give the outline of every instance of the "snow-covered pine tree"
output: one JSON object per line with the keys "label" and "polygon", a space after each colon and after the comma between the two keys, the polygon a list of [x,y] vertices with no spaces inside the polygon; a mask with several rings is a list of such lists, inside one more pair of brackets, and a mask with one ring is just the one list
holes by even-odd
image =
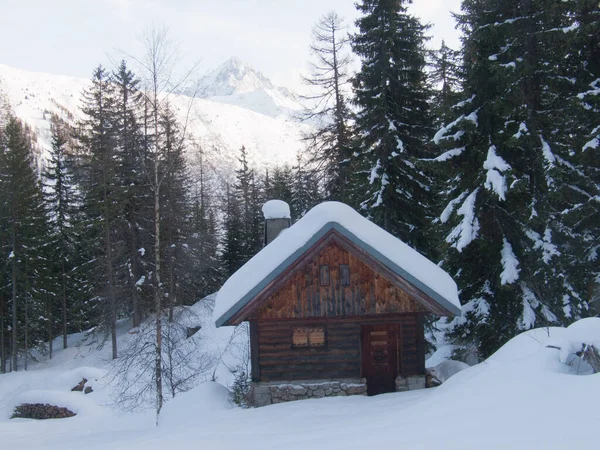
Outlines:
{"label": "snow-covered pine tree", "polygon": [[157,145],[161,162],[160,166],[161,170],[160,179],[162,180],[160,192],[161,210],[161,254],[162,262],[161,267],[163,271],[161,277],[169,311],[169,321],[173,321],[173,308],[178,305],[190,303],[190,299],[186,299],[184,295],[194,295],[182,284],[190,279],[183,274],[187,271],[193,269],[193,262],[187,259],[188,254],[184,246],[189,230],[187,226],[190,213],[190,205],[188,193],[189,183],[186,162],[184,156],[184,143],[185,137],[177,122],[173,111],[168,101],[164,105],[159,117],[159,137]]}
{"label": "snow-covered pine tree", "polygon": [[48,288],[45,267],[48,263],[45,252],[49,226],[40,181],[37,176],[30,133],[17,118],[11,115],[7,120],[3,131],[0,136],[0,246],[0,265],[3,303],[2,314],[2,341],[10,330],[10,349],[2,342],[2,371],[6,369],[7,353],[11,360],[11,370],[18,370],[18,353],[23,352],[26,369],[28,348],[45,337],[46,328],[40,320],[28,320],[32,317],[44,317],[46,309],[44,291]]}
{"label": "snow-covered pine tree", "polygon": [[425,70],[425,27],[418,19],[407,12],[408,0],[365,0],[356,4],[363,16],[357,20],[359,31],[352,39],[352,47],[361,60],[361,67],[353,81],[356,105],[358,109],[355,126],[356,136],[354,169],[358,174],[355,184],[355,203],[373,221],[412,246],[422,250],[426,247],[421,234],[426,225],[429,191],[429,179],[414,165],[415,159],[427,155],[427,138],[430,131],[430,118],[428,101],[430,97]]}
{"label": "snow-covered pine tree", "polygon": [[89,258],[97,263],[88,265],[89,293],[101,304],[103,312],[100,322],[107,327],[110,332],[113,358],[117,357],[116,323],[119,306],[117,299],[119,287],[117,283],[117,270],[119,266],[122,246],[117,241],[122,224],[120,215],[118,170],[120,162],[116,156],[117,145],[116,134],[116,99],[114,93],[115,87],[111,75],[100,65],[94,72],[91,85],[84,91],[82,111],[85,117],[79,125],[78,137],[81,154],[79,179],[83,196],[83,206],[88,224],[86,228],[85,240]]}
{"label": "snow-covered pine tree", "polygon": [[565,226],[569,231],[570,242],[572,246],[572,257],[567,267],[575,283],[586,288],[587,299],[591,300],[600,287],[600,84],[600,8],[597,1],[583,0],[571,3],[570,17],[572,21],[569,27],[565,29],[565,34],[569,42],[567,56],[561,66],[567,79],[572,80],[574,86],[571,92],[571,112],[566,114],[568,135],[573,136],[574,140],[569,149],[569,161],[576,167],[574,188],[568,190],[559,209]]}
{"label": "snow-covered pine tree", "polygon": [[151,294],[146,287],[150,277],[150,260],[152,244],[151,227],[153,199],[147,187],[146,170],[149,166],[146,156],[147,144],[144,140],[150,138],[149,134],[145,135],[142,126],[144,101],[140,88],[140,81],[123,60],[113,74],[115,105],[115,155],[118,161],[116,169],[120,213],[124,226],[119,229],[120,239],[123,243],[121,269],[118,274],[119,282],[122,286],[123,297],[129,305],[123,305],[126,311],[131,313],[134,327],[138,326],[149,311],[151,302]]}
{"label": "snow-covered pine tree", "polygon": [[575,173],[572,166],[561,155],[568,154],[569,138],[561,127],[564,122],[571,84],[559,71],[568,44],[565,31],[571,25],[566,3],[547,0],[492,1],[484,2],[465,0],[458,18],[464,34],[465,81],[463,101],[455,105],[456,119],[439,129],[434,139],[446,151],[435,159],[444,165],[448,189],[443,193],[447,200],[440,219],[448,246],[444,266],[458,281],[463,305],[463,317],[455,319],[451,326],[452,336],[460,342],[474,345],[473,352],[483,358],[520,331],[533,327],[565,322],[577,316],[584,305],[581,294],[572,284],[565,267],[567,263],[560,245],[567,233],[558,217],[551,199]]}
{"label": "snow-covered pine tree", "polygon": [[[60,322],[60,329],[63,339],[63,348],[67,348],[67,336],[69,331],[69,322],[73,299],[77,297],[77,287],[78,283],[74,270],[79,258],[77,252],[78,234],[77,227],[79,199],[74,180],[73,165],[67,148],[69,139],[67,125],[55,115],[51,120],[51,142],[52,146],[47,165],[43,173],[45,187],[44,191],[51,229],[49,242],[52,249],[52,263],[55,273],[55,287],[48,295],[49,348],[50,358],[52,354],[52,328],[56,317]],[[60,308],[55,316],[52,301],[55,297]]]}
{"label": "snow-covered pine tree", "polygon": [[243,234],[241,246],[242,250],[241,260],[243,264],[256,254],[262,246],[261,191],[256,179],[254,170],[249,167],[246,148],[243,145],[240,150],[239,167],[236,171],[236,181],[234,185],[234,194],[240,203],[241,211],[241,220],[243,224]]}
{"label": "snow-covered pine tree", "polygon": [[333,10],[320,18],[313,29],[313,41],[310,48],[313,58],[310,64],[310,73],[304,80],[307,85],[314,89],[314,93],[303,98],[310,104],[305,118],[316,123],[315,130],[304,137],[308,145],[309,163],[319,177],[329,200],[347,201],[346,189],[349,182],[348,163],[351,156],[350,139],[350,126],[351,114],[348,105],[349,85],[350,77],[348,69],[351,60],[348,52],[349,38],[343,19]]}

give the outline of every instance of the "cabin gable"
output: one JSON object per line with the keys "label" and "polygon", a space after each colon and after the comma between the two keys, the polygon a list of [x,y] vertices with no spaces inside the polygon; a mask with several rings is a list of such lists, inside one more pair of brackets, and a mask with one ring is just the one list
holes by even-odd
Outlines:
{"label": "cabin gable", "polygon": [[429,312],[428,308],[417,300],[409,291],[400,288],[365,260],[363,255],[334,234],[323,247],[314,252],[289,274],[285,282],[249,315],[250,320],[304,319],[367,316],[372,315]]}

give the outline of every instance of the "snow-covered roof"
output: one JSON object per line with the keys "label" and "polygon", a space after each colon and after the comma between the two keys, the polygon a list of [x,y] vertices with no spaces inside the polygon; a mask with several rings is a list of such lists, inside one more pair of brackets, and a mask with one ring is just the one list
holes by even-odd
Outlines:
{"label": "snow-covered roof", "polygon": [[281,200],[269,200],[263,205],[262,210],[265,219],[291,218],[290,209],[289,205],[285,202]]}
{"label": "snow-covered roof", "polygon": [[228,279],[218,293],[215,304],[214,315],[217,326],[223,325],[247,304],[319,239],[332,229],[339,232],[397,274],[429,296],[449,312],[460,315],[460,306],[456,283],[445,271],[413,249],[364,217],[347,205],[337,202],[327,202],[314,207],[306,215],[270,244],[266,246]]}

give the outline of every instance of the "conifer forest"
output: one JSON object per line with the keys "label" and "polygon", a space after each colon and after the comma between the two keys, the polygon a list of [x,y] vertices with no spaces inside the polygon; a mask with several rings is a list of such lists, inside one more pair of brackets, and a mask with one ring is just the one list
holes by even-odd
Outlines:
{"label": "conifer forest", "polygon": [[32,348],[52,358],[52,344],[67,348],[67,334],[94,329],[118,359],[117,322],[130,317],[134,327],[155,314],[158,346],[176,307],[190,305],[219,289],[224,281],[263,247],[262,205],[269,199],[282,199],[290,205],[293,222],[322,201],[340,201],[350,206],[442,267],[458,284],[463,314],[457,318],[428,320],[428,333],[443,333],[462,358],[485,359],[515,335],[532,328],[566,325],[600,311],[600,10],[597,0],[464,0],[454,19],[462,35],[460,48],[429,46],[429,26],[408,11],[408,0],[358,0],[359,17],[354,28],[334,11],[315,19],[309,65],[301,119],[313,125],[303,138],[296,165],[254,168],[243,145],[228,178],[216,176],[202,158],[204,148],[192,138],[181,110],[177,115],[171,101],[182,81],[172,79],[170,51],[161,32],[148,33],[143,57],[127,57],[113,67],[94,68],[78,114],[52,115],[50,155],[40,159],[36,133],[8,108],[0,110],[0,373],[26,369]]}

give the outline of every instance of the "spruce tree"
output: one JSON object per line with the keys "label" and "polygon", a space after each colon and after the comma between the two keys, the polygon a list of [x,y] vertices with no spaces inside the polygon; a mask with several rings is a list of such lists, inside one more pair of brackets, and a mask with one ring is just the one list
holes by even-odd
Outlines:
{"label": "spruce tree", "polygon": [[432,103],[434,120],[436,125],[443,125],[451,115],[451,107],[455,105],[459,100],[461,96],[462,78],[462,58],[460,52],[449,47],[442,41],[440,48],[429,53],[430,57],[429,66],[429,81],[432,85],[433,95]]}
{"label": "spruce tree", "polygon": [[308,211],[321,202],[322,197],[317,180],[317,175],[314,171],[306,169],[306,163],[303,159],[302,154],[298,153],[296,166],[294,167],[292,191],[292,202],[289,208],[294,211],[297,219],[303,217]]}
{"label": "spruce tree", "polygon": [[125,243],[122,250],[125,270],[121,270],[119,276],[123,285],[123,294],[130,302],[128,309],[132,314],[133,324],[136,328],[147,313],[149,301],[147,290],[143,288],[150,275],[150,270],[147,261],[146,249],[151,247],[151,237],[149,232],[152,206],[152,198],[148,191],[145,177],[146,153],[143,131],[141,126],[143,110],[143,97],[140,91],[140,81],[128,67],[126,62],[122,61],[113,75],[115,104],[115,153],[118,163],[116,170],[116,182],[118,186],[118,198],[120,214],[124,222],[119,239]]}
{"label": "spruce tree", "polygon": [[242,213],[243,207],[240,200],[236,195],[233,189],[227,184],[224,202],[224,214],[223,260],[226,276],[229,277],[239,269],[243,265],[245,256],[244,239],[244,224],[242,220]]}
{"label": "spruce tree", "polygon": [[575,181],[567,191],[560,206],[561,215],[569,234],[572,251],[572,256],[567,266],[573,280],[580,288],[586,291],[586,298],[591,302],[600,285],[600,95],[600,9],[597,3],[591,0],[571,2],[571,23],[564,33],[568,41],[567,56],[563,62],[564,77],[572,81],[574,85],[571,91],[570,111],[562,117],[568,122],[565,133],[574,138],[573,145],[569,147],[568,160],[576,169]]}
{"label": "spruce tree", "polygon": [[438,131],[433,140],[445,150],[436,160],[442,164],[448,186],[444,193],[446,201],[440,220],[447,245],[444,266],[458,281],[463,305],[463,316],[453,321],[452,336],[459,342],[475,346],[474,353],[485,358],[518,332],[534,327],[567,322],[577,317],[585,306],[582,294],[572,282],[567,271],[569,247],[559,245],[569,238],[558,203],[576,172],[568,161],[570,139],[563,129],[571,82],[559,72],[568,47],[565,30],[569,28],[570,20],[566,3],[530,0],[509,2],[491,1],[484,3],[465,0],[458,20],[464,34],[465,81],[463,100],[454,107],[457,117]]}
{"label": "spruce tree", "polygon": [[120,192],[117,174],[119,162],[117,157],[116,122],[116,104],[112,76],[100,65],[94,72],[91,85],[84,91],[82,112],[86,115],[80,124],[78,138],[82,154],[82,163],[81,183],[83,194],[83,205],[88,223],[85,238],[90,259],[96,260],[97,264],[89,265],[90,270],[87,275],[90,279],[89,291],[95,301],[99,302],[103,311],[101,322],[110,332],[113,359],[117,358],[117,346],[116,323],[119,307],[117,299],[119,289],[117,273],[122,253],[122,244],[119,240],[122,221],[119,200]]}
{"label": "spruce tree", "polygon": [[161,237],[162,279],[169,309],[169,320],[173,321],[173,309],[176,305],[190,303],[184,298],[184,294],[191,295],[191,291],[182,284],[190,278],[183,275],[187,270],[191,270],[193,262],[186,259],[188,255],[183,246],[187,237],[187,220],[190,214],[189,207],[187,170],[184,155],[184,136],[180,129],[170,105],[166,103],[159,117],[159,136],[157,147],[159,152],[161,173],[160,199],[161,205]]}
{"label": "spruce tree", "polygon": [[[48,234],[48,222],[41,188],[34,163],[32,142],[30,134],[20,121],[13,116],[9,116],[0,139],[0,236],[0,266],[2,270],[3,310],[3,319],[7,316],[10,309],[10,344],[11,370],[18,370],[18,354],[21,350],[24,354],[25,368],[27,368],[28,349],[46,334],[41,321],[28,319],[46,316],[43,293],[47,286],[44,267],[48,262],[44,257],[45,241]],[[6,358],[5,353],[7,349],[3,347],[3,365]],[[3,320],[3,326],[7,327],[9,321]]]}
{"label": "spruce tree", "polygon": [[[53,116],[51,127],[51,139],[52,147],[48,164],[44,172],[46,205],[51,219],[51,245],[54,249],[53,262],[56,268],[57,276],[57,288],[54,293],[49,294],[49,299],[56,296],[60,305],[60,328],[63,339],[63,348],[67,348],[67,336],[69,329],[69,320],[71,305],[70,300],[76,296],[76,282],[73,276],[73,270],[78,258],[76,251],[76,237],[75,222],[77,218],[77,195],[73,178],[73,167],[67,152],[68,137],[66,127],[58,117]],[[52,353],[52,331],[50,327],[49,334],[50,356]],[[54,309],[50,307],[49,312],[51,316]]]}
{"label": "spruce tree", "polygon": [[353,81],[357,110],[355,127],[356,131],[354,170],[357,174],[354,198],[354,203],[373,221],[412,246],[422,250],[425,246],[421,235],[426,224],[429,190],[429,180],[415,165],[415,159],[428,155],[426,142],[429,131],[430,121],[428,101],[430,96],[425,71],[425,28],[417,18],[407,12],[408,2],[403,0],[366,0],[356,4],[363,16],[356,21],[359,30],[352,40],[353,49],[361,59],[361,67]]}

